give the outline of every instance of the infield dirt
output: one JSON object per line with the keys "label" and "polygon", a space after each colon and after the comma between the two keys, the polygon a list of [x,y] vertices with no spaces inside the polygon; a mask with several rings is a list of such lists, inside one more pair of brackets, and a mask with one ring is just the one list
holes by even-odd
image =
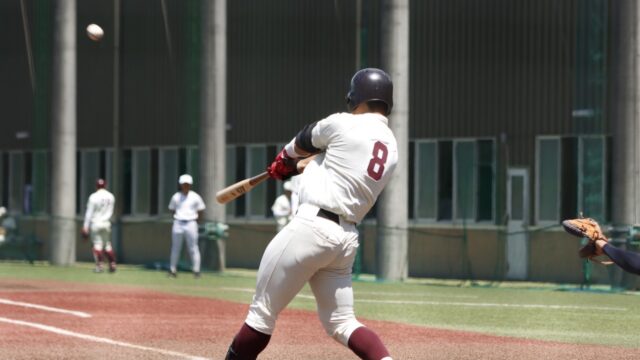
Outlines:
{"label": "infield dirt", "polygon": [[[0,280],[0,298],[88,313],[91,318],[80,318],[72,315],[7,304],[0,304],[0,317],[14,322],[0,321],[0,357],[15,359],[176,359],[190,356],[214,359],[222,359],[231,340],[246,315],[247,305],[199,297],[174,295],[121,285],[82,285],[70,283],[35,280]],[[600,359],[604,358],[625,359],[640,359],[640,350],[624,348],[563,343],[493,336],[476,333],[444,330],[379,321],[359,319],[379,334],[396,359]],[[284,310],[270,343],[259,359],[356,359],[351,352],[327,336],[314,312],[299,310]],[[72,332],[67,335],[28,326],[18,322],[43,325]],[[88,335],[93,338],[80,338],[70,334]],[[142,348],[133,348],[121,344],[128,344]],[[118,341],[109,345],[106,340]]]}

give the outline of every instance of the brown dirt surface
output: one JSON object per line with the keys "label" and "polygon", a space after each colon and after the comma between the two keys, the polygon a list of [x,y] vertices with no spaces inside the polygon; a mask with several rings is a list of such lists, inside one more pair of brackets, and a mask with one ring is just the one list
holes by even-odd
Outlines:
{"label": "brown dirt surface", "polygon": [[[242,324],[248,305],[198,297],[174,295],[123,286],[82,285],[57,282],[0,280],[0,298],[89,313],[93,317],[87,318],[0,303],[0,318],[10,319],[15,322],[0,321],[0,358],[17,359],[185,359],[189,356],[222,359],[231,340]],[[377,331],[396,359],[575,359],[640,359],[640,349],[563,343],[494,336],[470,332],[445,330],[365,319],[361,321]],[[350,351],[327,336],[314,312],[298,310],[285,310],[281,315],[275,332],[267,349],[261,355],[259,359],[357,359]],[[16,321],[35,323],[81,334],[82,338],[17,324]],[[105,338],[143,348],[130,348],[121,344],[105,343]]]}

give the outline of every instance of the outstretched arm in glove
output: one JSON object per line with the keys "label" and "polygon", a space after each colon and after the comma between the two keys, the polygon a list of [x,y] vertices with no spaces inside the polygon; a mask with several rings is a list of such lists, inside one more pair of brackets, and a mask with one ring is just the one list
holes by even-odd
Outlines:
{"label": "outstretched arm in glove", "polygon": [[605,244],[608,240],[602,231],[598,223],[594,219],[588,218],[578,218],[574,219],[568,219],[563,221],[562,224],[565,230],[574,236],[586,238],[588,239],[588,243],[579,249],[579,257],[588,259],[607,265],[613,264],[611,261],[602,261],[595,259],[597,257],[603,254],[601,249],[597,248],[596,243],[598,241],[605,242]]}
{"label": "outstretched arm in glove", "polygon": [[601,240],[596,240],[595,245],[598,250],[598,252],[602,252],[608,256],[613,262],[626,271],[640,276],[640,254],[625,250],[614,247],[607,243],[607,241]]}

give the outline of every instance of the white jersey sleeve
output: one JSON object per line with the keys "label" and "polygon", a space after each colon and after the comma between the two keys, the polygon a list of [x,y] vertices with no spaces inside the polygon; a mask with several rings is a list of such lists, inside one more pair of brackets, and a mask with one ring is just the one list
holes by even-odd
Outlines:
{"label": "white jersey sleeve", "polygon": [[180,194],[179,191],[172,196],[168,205],[168,209],[172,211],[175,211],[177,208],[177,206]]}
{"label": "white jersey sleeve", "polygon": [[300,203],[309,203],[340,215],[349,221],[359,223],[374,204],[378,196],[390,179],[398,159],[398,155],[396,139],[387,124],[388,120],[385,116],[373,113],[360,114],[338,113],[317,122],[311,131],[311,141],[314,147],[325,151],[306,167],[301,183]]}
{"label": "white jersey sleeve", "polygon": [[197,211],[201,211],[205,210],[206,206],[201,196],[198,194],[194,192],[192,192],[195,198],[196,208]]}
{"label": "white jersey sleeve", "polygon": [[89,228],[94,209],[93,208],[93,204],[91,201],[91,196],[87,202],[84,220],[83,227],[88,229]]}

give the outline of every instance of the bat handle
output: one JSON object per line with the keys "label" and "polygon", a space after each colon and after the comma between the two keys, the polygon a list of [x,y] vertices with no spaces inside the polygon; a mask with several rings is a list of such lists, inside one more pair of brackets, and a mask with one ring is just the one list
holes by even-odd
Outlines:
{"label": "bat handle", "polygon": [[251,178],[250,179],[249,181],[250,185],[254,186],[260,183],[269,178],[269,175],[267,171],[264,171],[264,172],[257,175]]}

